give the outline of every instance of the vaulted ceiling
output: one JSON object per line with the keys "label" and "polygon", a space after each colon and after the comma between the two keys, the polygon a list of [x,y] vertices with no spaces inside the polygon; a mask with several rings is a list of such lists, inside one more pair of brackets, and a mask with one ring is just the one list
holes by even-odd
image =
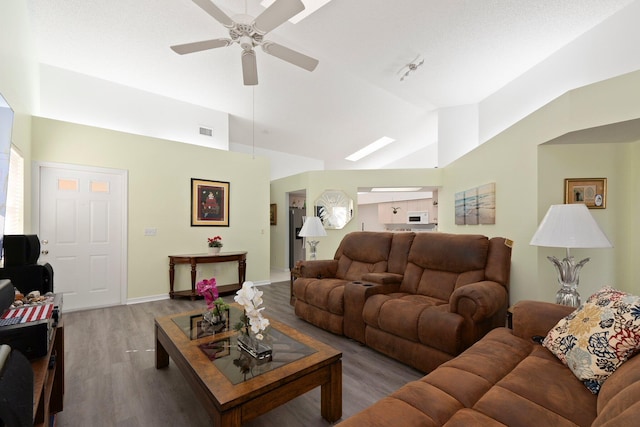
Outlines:
{"label": "vaulted ceiling", "polygon": [[[633,1],[629,0],[333,0],[297,24],[286,23],[267,34],[269,39],[320,60],[317,69],[310,73],[257,49],[258,86],[243,86],[239,45],[181,56],[168,49],[170,45],[228,36],[227,30],[190,0],[27,0],[33,22],[40,62],[217,110],[230,113],[230,141],[322,160],[328,168],[350,168],[355,166],[343,158],[384,135],[398,141],[379,153],[378,164],[369,166],[383,167],[437,142],[433,128],[433,113],[441,108],[478,103]],[[229,17],[243,12],[255,17],[265,9],[257,0],[213,0]],[[409,63],[425,60],[423,64],[401,81]]]}

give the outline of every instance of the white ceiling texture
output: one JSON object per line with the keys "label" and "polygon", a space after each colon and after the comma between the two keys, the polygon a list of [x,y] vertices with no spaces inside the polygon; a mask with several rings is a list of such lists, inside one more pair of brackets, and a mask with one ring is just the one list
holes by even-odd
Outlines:
{"label": "white ceiling texture", "polygon": [[[239,45],[180,56],[169,49],[170,45],[228,36],[227,30],[190,0],[28,0],[40,62],[230,114],[230,141],[321,160],[327,169],[379,168],[399,163],[402,158],[412,158],[437,141],[437,120],[432,119],[439,109],[478,103],[633,1],[624,0],[333,0],[296,24],[287,22],[264,37],[318,59],[320,65],[311,73],[256,49],[259,84],[253,89],[243,86]],[[265,9],[257,0],[212,0],[229,16],[245,12],[255,17]],[[343,158],[384,135],[397,141],[357,163],[347,161]],[[401,81],[407,65],[417,58],[425,63]],[[437,165],[437,159],[419,159],[424,164]]]}

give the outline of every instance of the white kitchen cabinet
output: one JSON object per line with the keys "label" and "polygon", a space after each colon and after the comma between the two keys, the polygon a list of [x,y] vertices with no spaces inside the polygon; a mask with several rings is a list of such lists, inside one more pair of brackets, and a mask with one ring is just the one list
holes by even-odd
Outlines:
{"label": "white kitchen cabinet", "polygon": [[407,210],[410,212],[414,212],[425,211],[429,212],[429,208],[431,204],[431,199],[416,199],[414,200],[408,200],[407,203]]}
{"label": "white kitchen cabinet", "polygon": [[[405,224],[407,219],[407,201],[399,201],[397,202],[387,202],[378,204],[378,219],[380,223],[385,224]],[[393,207],[395,207],[397,211],[396,215],[393,212]]]}

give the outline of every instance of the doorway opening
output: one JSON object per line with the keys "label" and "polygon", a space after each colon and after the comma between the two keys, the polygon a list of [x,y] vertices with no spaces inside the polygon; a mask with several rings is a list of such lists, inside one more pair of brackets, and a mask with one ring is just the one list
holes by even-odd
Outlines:
{"label": "doorway opening", "polygon": [[304,238],[297,236],[303,224],[303,220],[306,215],[306,190],[298,190],[296,191],[287,193],[288,225],[288,264],[289,270],[293,269],[297,261],[306,259],[304,243]]}

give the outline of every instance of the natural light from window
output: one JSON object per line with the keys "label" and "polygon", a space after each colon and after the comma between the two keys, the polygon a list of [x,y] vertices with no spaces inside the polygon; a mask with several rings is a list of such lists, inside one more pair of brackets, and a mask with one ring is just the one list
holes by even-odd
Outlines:
{"label": "natural light from window", "polygon": [[384,136],[363,148],[359,150],[344,159],[351,161],[357,161],[366,156],[374,152],[395,141],[394,139]]}
{"label": "natural light from window", "polygon": [[4,229],[4,234],[24,234],[24,157],[12,146],[10,152],[9,170],[6,209],[6,219]]}

